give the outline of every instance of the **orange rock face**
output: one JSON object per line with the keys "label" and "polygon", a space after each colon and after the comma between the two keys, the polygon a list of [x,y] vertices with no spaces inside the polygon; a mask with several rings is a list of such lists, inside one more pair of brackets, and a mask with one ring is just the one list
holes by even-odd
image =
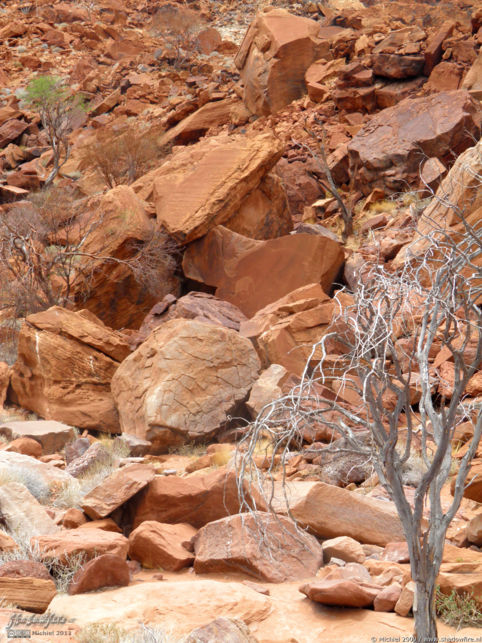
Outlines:
{"label": "orange rock face", "polygon": [[[157,300],[170,292],[177,293],[178,283],[174,275],[174,263],[166,253],[165,261],[147,262],[143,269],[144,275],[151,271],[150,285],[142,283],[142,271],[136,275],[128,264],[99,259],[94,261],[89,257],[85,259],[88,269],[87,283],[79,279],[74,285],[74,297],[79,308],[86,308],[91,311],[112,328],[135,327],[139,326],[144,316]],[[147,212],[146,204],[142,202],[130,187],[122,185],[91,201],[91,210],[85,215],[88,219],[87,223],[81,225],[91,230],[82,251],[94,257],[111,257],[128,261],[136,252],[136,248],[152,239],[154,232],[154,226]],[[155,295],[147,286],[155,288]],[[81,263],[79,267],[85,270],[85,266]],[[96,223],[90,222],[93,215]]]}
{"label": "orange rock face", "polygon": [[197,530],[187,523],[175,524],[167,524],[154,521],[144,521],[129,535],[129,557],[133,560],[138,560],[145,568],[154,568],[158,567],[170,571],[177,571],[192,564],[195,556],[185,547],[195,535]]}
{"label": "orange rock face", "polygon": [[129,354],[129,348],[123,335],[107,327],[89,312],[74,312],[58,307],[54,307],[46,311],[28,317],[20,332],[18,355],[12,374],[13,401],[45,418],[84,428],[101,428],[105,431],[118,432],[118,420],[110,390],[110,382],[121,360]]}
{"label": "orange rock face", "polygon": [[130,574],[127,562],[123,557],[113,554],[103,554],[91,560],[84,565],[78,571],[73,578],[68,590],[69,595],[78,594],[97,590],[106,587],[117,587],[129,585],[130,579]]}
{"label": "orange rock face", "polygon": [[[144,521],[154,521],[173,524],[186,522],[195,527],[201,527],[209,522],[217,520],[231,514],[239,513],[241,509],[235,473],[220,469],[205,474],[201,474],[187,478],[181,478],[176,476],[156,477],[149,485],[137,504],[134,519],[134,527],[138,526]],[[265,509],[265,504],[258,494],[246,485],[245,492],[248,502],[254,497],[258,508]]]}
{"label": "orange rock face", "polygon": [[328,54],[327,43],[318,37],[320,26],[316,21],[292,15],[283,9],[272,9],[258,15],[248,30],[235,59],[235,63],[239,70],[244,84],[244,100],[249,109],[255,114],[264,115],[274,113],[286,105],[299,98],[306,92],[304,74],[312,62]]}
{"label": "orange rock face", "polygon": [[128,550],[128,540],[120,534],[99,529],[77,529],[62,531],[54,535],[39,536],[32,539],[32,544],[38,548],[41,561],[54,561],[59,564],[64,564],[74,556],[84,556],[87,561],[102,554],[114,554],[125,560]]}
{"label": "orange rock face", "polygon": [[[403,530],[394,506],[384,501],[374,499],[334,486],[320,482],[293,482],[287,488],[288,503],[291,514],[301,525],[309,527],[312,532],[323,538],[331,538],[339,536],[349,536],[360,542],[385,545],[389,542],[404,540]],[[277,512],[286,513],[286,501],[281,495],[276,500],[274,505]]]}
{"label": "orange rock face", "polygon": [[301,587],[300,591],[313,601],[327,605],[336,606],[367,608],[373,604],[373,602],[381,588],[360,582],[356,582],[352,580],[323,580],[307,584]]}
{"label": "orange rock face", "polygon": [[[262,180],[280,158],[284,150],[284,144],[270,132],[251,137],[214,137],[205,139],[195,145],[183,148],[174,153],[164,164],[142,177],[132,185],[133,190],[143,199],[154,205],[158,225],[165,228],[179,244],[185,244],[204,235],[213,227],[230,219],[234,221],[239,210],[246,198],[259,187]],[[277,183],[275,189],[281,195],[282,188]],[[258,228],[261,222],[255,221]]]}
{"label": "orange rock face", "polygon": [[154,477],[155,473],[154,469],[148,465],[140,464],[132,464],[115,471],[84,497],[82,503],[82,509],[90,518],[95,519],[104,518],[151,482]]}
{"label": "orange rock face", "polygon": [[155,330],[141,346],[124,361],[112,382],[112,391],[119,413],[122,431],[152,442],[154,451],[163,452],[171,445],[212,436],[228,423],[228,417],[247,396],[252,385],[257,378],[260,366],[258,357],[249,340],[241,337],[233,330],[189,320],[178,319],[167,322]]}
{"label": "orange rock face", "polygon": [[304,578],[315,575],[322,563],[323,556],[321,547],[314,537],[297,530],[292,520],[257,511],[252,514],[241,514],[224,518],[208,524],[199,531],[194,540],[195,554],[194,569],[198,573],[223,572],[237,570],[269,582],[279,582]]}
{"label": "orange rock face", "polygon": [[[263,365],[280,364],[290,372],[301,375],[306,365],[306,361],[311,354],[313,344],[320,340],[332,321],[334,314],[339,312],[338,304],[327,295],[319,284],[311,284],[297,289],[259,311],[249,320],[241,324],[240,333],[254,342]],[[350,295],[342,295],[339,300],[351,303]]]}
{"label": "orange rock face", "polygon": [[222,226],[218,226],[202,239],[190,245],[184,256],[183,267],[185,275],[190,278],[216,288],[216,296],[237,305],[249,318],[259,310],[296,289],[309,284],[320,283],[325,292],[329,291],[336,276],[344,261],[344,253],[340,244],[326,237],[306,234],[289,235],[265,241],[256,241],[230,231]]}

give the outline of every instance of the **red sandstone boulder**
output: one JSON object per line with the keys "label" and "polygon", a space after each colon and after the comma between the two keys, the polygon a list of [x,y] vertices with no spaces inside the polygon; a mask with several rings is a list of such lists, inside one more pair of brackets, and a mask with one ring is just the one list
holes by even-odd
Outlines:
{"label": "red sandstone boulder", "polygon": [[353,607],[366,608],[372,605],[381,588],[367,583],[357,582],[350,580],[322,580],[309,583],[301,587],[300,591],[306,595],[310,600],[327,605],[334,606]]}
{"label": "red sandstone boulder", "polygon": [[321,236],[304,234],[290,235],[264,241],[256,241],[230,231],[221,225],[212,230],[203,238],[190,245],[184,256],[183,263],[184,274],[189,278],[216,288],[216,296],[232,303],[240,308],[246,316],[251,316],[264,307],[296,289],[309,284],[320,283],[325,293],[330,290],[333,282],[344,261],[344,254],[342,246],[334,240]]}
{"label": "red sandstone boulder", "polygon": [[155,471],[151,466],[143,464],[132,464],[116,470],[85,496],[82,501],[82,508],[86,515],[93,519],[105,518],[116,509],[149,484],[154,479]]}
{"label": "red sandstone boulder", "polygon": [[209,523],[199,531],[194,540],[195,559],[194,568],[197,573],[225,572],[235,570],[240,571],[269,582],[279,582],[314,576],[322,564],[323,555],[321,547],[314,537],[297,530],[294,523],[289,519],[258,511],[253,513],[234,515]]}
{"label": "red sandstone boulder", "polygon": [[375,499],[331,485],[320,482],[300,482],[288,483],[285,493],[281,488],[278,489],[273,502],[273,506],[277,513],[287,513],[286,494],[290,515],[301,525],[309,528],[311,532],[323,538],[331,538],[341,536],[349,536],[362,543],[371,543],[385,546],[389,542],[402,540],[404,536],[402,527],[393,503]]}
{"label": "red sandstone boulder", "polygon": [[20,332],[19,338],[18,357],[13,369],[12,380],[12,401],[27,409],[34,411],[44,418],[61,422],[77,427],[98,429],[115,432],[119,429],[117,415],[110,390],[110,382],[121,360],[127,356],[130,350],[123,335],[107,327],[88,311],[74,312],[55,306],[48,310],[28,317]]}
{"label": "red sandstone boulder", "polygon": [[249,340],[241,337],[233,330],[191,320],[175,319],[157,328],[137,350],[125,359],[112,382],[112,392],[118,409],[122,431],[152,442],[152,451],[163,452],[170,446],[188,441],[213,436],[228,424],[230,414],[236,415],[240,405],[246,398],[252,385],[256,381],[260,367],[259,360]]}
{"label": "red sandstone boulder", "polygon": [[[245,232],[249,227],[250,234],[257,235],[264,226],[274,235],[279,234],[280,226],[283,231],[289,226],[286,198],[281,183],[274,178],[262,182],[284,152],[283,143],[271,133],[263,133],[253,137],[239,136],[223,136],[206,138],[194,145],[178,149],[167,161],[135,182],[131,187],[140,197],[154,206],[158,225],[164,228],[179,244],[185,244],[201,237],[218,224],[237,225],[242,225]],[[274,196],[271,206],[266,202]]]}
{"label": "red sandstone boulder", "polygon": [[130,573],[128,564],[124,557],[113,554],[104,554],[94,558],[81,567],[74,576],[68,589],[69,595],[73,595],[97,590],[106,587],[116,587],[127,586],[130,581]]}
{"label": "red sandstone boulder", "polygon": [[302,96],[306,91],[304,75],[310,64],[326,55],[330,60],[329,43],[317,36],[320,30],[319,23],[309,19],[292,15],[285,10],[270,8],[270,10],[258,14],[248,30],[235,59],[235,63],[240,72],[244,87],[244,99],[247,106],[251,111],[259,115],[274,113],[286,105]]}
{"label": "red sandstone boulder", "polygon": [[418,172],[423,153],[428,157],[436,157],[445,164],[454,154],[460,154],[473,143],[473,137],[479,132],[482,111],[480,105],[464,90],[442,92],[426,97],[405,100],[374,115],[370,120],[356,135],[348,145],[351,162],[358,167],[357,186],[366,194],[377,187],[393,191],[406,190],[406,182],[418,182]]}
{"label": "red sandstone boulder", "polygon": [[57,564],[64,564],[74,556],[83,555],[87,561],[102,554],[114,554],[125,560],[128,550],[128,540],[120,534],[99,529],[85,529],[79,528],[59,532],[54,535],[39,536],[32,539],[32,545],[38,548],[40,559],[44,561],[53,561]]}
{"label": "red sandstone boulder", "polygon": [[[143,244],[151,242],[156,233],[154,223],[148,213],[147,204],[142,201],[129,186],[121,185],[98,197],[93,197],[88,210],[79,221],[80,228],[89,230],[88,237],[81,250],[87,254],[79,263],[79,270],[87,273],[84,279],[78,279],[73,285],[73,295],[80,306],[88,309],[113,328],[138,327],[145,315],[158,299],[166,294],[178,292],[178,279],[174,276],[175,262],[166,250],[159,246],[159,257],[152,256],[142,271],[135,274],[131,268],[121,261],[131,259]],[[92,257],[112,257],[122,260],[117,262],[100,258],[93,261]],[[149,270],[149,284],[141,282]],[[156,296],[151,293],[155,285]]]}
{"label": "red sandstone boulder", "polygon": [[168,524],[155,521],[144,521],[129,535],[129,557],[140,562],[145,568],[161,568],[168,571],[177,571],[192,564],[194,556],[186,547],[198,531],[187,523],[173,524]]}
{"label": "red sandstone boulder", "polygon": [[10,603],[30,612],[39,613],[44,613],[55,596],[57,592],[55,584],[53,580],[49,580],[29,577],[23,577],[11,578],[6,576],[0,578],[0,595],[6,603]]}
{"label": "red sandstone boulder", "polygon": [[[143,521],[157,521],[161,523],[188,523],[195,527],[201,527],[207,523],[217,520],[231,514],[237,514],[241,510],[236,477],[233,471],[228,472],[224,469],[219,469],[214,471],[185,478],[174,476],[157,476],[148,486],[136,504],[134,519],[134,528],[138,527]],[[254,497],[257,508],[265,510],[265,504],[259,495],[245,483],[245,494],[248,504],[253,504]]]}
{"label": "red sandstone boulder", "polygon": [[[332,322],[334,314],[339,312],[339,305],[327,295],[319,284],[315,283],[298,288],[261,309],[249,320],[241,323],[240,334],[252,340],[257,350],[263,365],[278,364],[285,367],[287,371],[301,375],[315,343],[319,341]],[[339,301],[350,304],[352,297],[343,294],[339,296]],[[313,355],[314,361],[319,356]]]}

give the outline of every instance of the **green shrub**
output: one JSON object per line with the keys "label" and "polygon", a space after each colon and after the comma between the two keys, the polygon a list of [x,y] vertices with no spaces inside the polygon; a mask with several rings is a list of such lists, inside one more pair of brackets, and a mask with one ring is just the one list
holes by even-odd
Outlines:
{"label": "green shrub", "polygon": [[482,613],[472,594],[464,593],[458,593],[454,590],[448,595],[441,592],[438,586],[435,598],[436,612],[438,617],[444,622],[458,630],[465,627],[482,627]]}

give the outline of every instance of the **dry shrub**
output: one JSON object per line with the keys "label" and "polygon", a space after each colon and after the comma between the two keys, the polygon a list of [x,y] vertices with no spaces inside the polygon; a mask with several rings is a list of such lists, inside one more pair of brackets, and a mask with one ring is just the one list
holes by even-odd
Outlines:
{"label": "dry shrub", "polygon": [[199,51],[199,33],[205,25],[199,13],[185,7],[175,5],[171,4],[167,4],[159,9],[152,19],[150,30],[152,35],[163,39],[166,47],[164,58],[167,58],[168,62],[177,69],[188,67],[188,62],[193,52]]}
{"label": "dry shrub", "polygon": [[102,177],[108,187],[112,188],[121,184],[130,184],[149,170],[158,158],[164,156],[167,150],[159,150],[156,145],[155,140],[138,124],[127,123],[115,129],[101,129],[95,138],[84,146],[81,155],[80,169],[94,168]]}

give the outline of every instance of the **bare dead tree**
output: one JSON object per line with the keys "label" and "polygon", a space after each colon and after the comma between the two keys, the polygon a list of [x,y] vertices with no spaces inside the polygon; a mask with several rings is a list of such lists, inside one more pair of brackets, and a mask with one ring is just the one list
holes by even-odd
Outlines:
{"label": "bare dead tree", "polygon": [[[305,124],[304,130],[310,136],[313,141],[313,146],[302,142],[293,140],[294,145],[306,151],[313,159],[317,165],[319,170],[319,174],[315,177],[325,192],[331,193],[337,202],[343,222],[342,241],[346,242],[349,236],[353,235],[353,204],[343,198],[334,180],[329,164],[326,149],[326,135],[323,123],[318,119],[315,118],[315,122],[320,129],[321,134],[317,134]],[[354,167],[350,188],[350,192],[353,192],[354,179],[358,168]],[[320,179],[320,174],[325,177]]]}
{"label": "bare dead tree", "polygon": [[[283,473],[293,446],[302,443],[305,429],[319,424],[335,435],[344,437],[340,452],[361,454],[372,463],[381,483],[396,506],[409,548],[412,577],[416,585],[415,634],[418,641],[437,640],[434,595],[442,558],[446,532],[460,505],[465,488],[470,482],[470,466],[482,434],[482,404],[466,395],[467,384],[482,362],[482,221],[468,218],[459,207],[451,206],[447,197],[447,206],[458,222],[455,228],[430,217],[417,231],[417,250],[395,271],[382,265],[368,266],[353,295],[355,303],[348,305],[337,295],[339,308],[328,331],[313,348],[300,382],[290,393],[266,406],[249,429],[238,450],[237,466],[240,480],[251,479],[265,494],[269,506],[273,507],[274,485],[280,466],[285,490],[287,481]],[[442,507],[441,492],[452,471],[452,442],[457,427],[464,421],[472,421],[473,433],[454,478],[453,499],[448,507]],[[411,498],[404,483],[404,471],[413,455],[422,459],[423,470]],[[443,349],[453,367],[453,381],[445,382],[431,359]],[[267,472],[258,467],[260,445],[264,445],[270,464]]]}

